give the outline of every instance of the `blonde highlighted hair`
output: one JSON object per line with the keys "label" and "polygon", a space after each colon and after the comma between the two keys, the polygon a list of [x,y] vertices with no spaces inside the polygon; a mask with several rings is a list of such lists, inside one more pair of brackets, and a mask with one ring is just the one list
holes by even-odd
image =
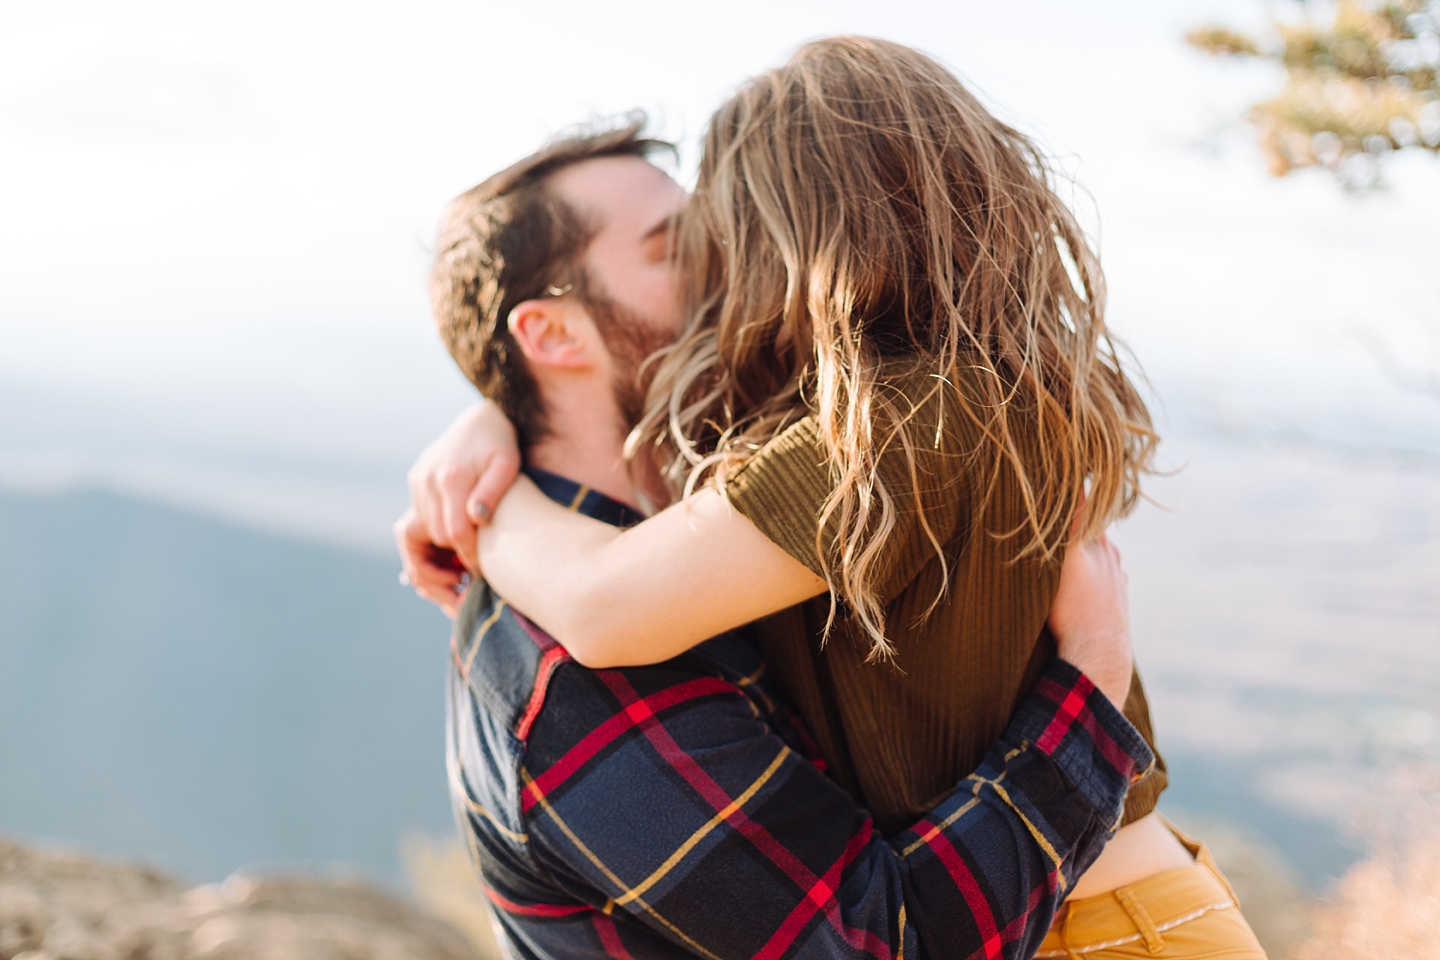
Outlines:
{"label": "blonde highlighted hair", "polygon": [[[1156,442],[1142,398],[1124,373],[1104,321],[1104,284],[1096,257],[1053,187],[1045,157],[1029,139],[992,116],[952,73],[915,49],[877,39],[843,36],[803,45],[786,65],[751,80],[717,111],[707,132],[695,192],[678,228],[677,253],[689,320],[680,338],[660,359],[645,417],[631,442],[655,444],[676,479],[719,484],[790,423],[814,412],[832,471],[833,491],[823,509],[817,543],[833,596],[870,636],[873,657],[889,656],[882,605],[873,588],[880,547],[896,525],[894,498],[875,468],[886,449],[903,450],[915,472],[915,450],[937,441],[911,422],[919,406],[937,399],[978,425],[990,484],[1007,461],[1022,489],[1028,520],[1005,535],[1027,537],[1022,554],[1053,558],[1067,541],[1079,501],[1087,502],[1077,535],[1089,539],[1133,507]],[[903,397],[886,385],[897,369],[930,374],[930,395]],[[1040,458],[1021,448],[1022,427]]]}

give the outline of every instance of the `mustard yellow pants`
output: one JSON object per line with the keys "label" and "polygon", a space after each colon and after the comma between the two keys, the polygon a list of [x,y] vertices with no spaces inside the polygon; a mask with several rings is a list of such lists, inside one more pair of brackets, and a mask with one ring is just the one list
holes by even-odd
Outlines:
{"label": "mustard yellow pants", "polygon": [[1206,847],[1166,822],[1195,859],[1195,865],[1169,870],[1100,896],[1068,901],[1063,904],[1036,956],[1069,960],[1115,960],[1144,957],[1148,960],[1199,960],[1203,958],[1226,958],[1230,960],[1266,960],[1266,955],[1240,912],[1237,898]]}

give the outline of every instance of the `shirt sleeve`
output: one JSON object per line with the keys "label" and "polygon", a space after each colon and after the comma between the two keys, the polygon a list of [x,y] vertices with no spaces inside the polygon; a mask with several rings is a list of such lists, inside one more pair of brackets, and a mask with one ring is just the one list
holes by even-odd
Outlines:
{"label": "shirt sleeve", "polygon": [[[1059,659],[1051,664],[983,764],[926,817],[896,837],[881,837],[856,801],[790,748],[739,689],[711,676],[646,687],[635,679],[641,671],[563,671],[548,696],[565,705],[565,722],[533,731],[524,769],[529,845],[538,864],[579,901],[595,903],[597,938],[639,957],[647,952],[637,925],[693,954],[715,957],[927,957],[980,955],[1019,958],[1033,956],[1075,875],[1093,860],[1118,824],[1127,786],[1152,760],[1144,741],[1083,674]],[[588,715],[604,702],[604,715]]]}
{"label": "shirt sleeve", "polygon": [[[957,450],[957,439],[966,433],[957,422],[964,414],[936,398],[921,406],[909,424],[912,443],[908,450],[897,435],[882,443],[875,467],[893,507],[894,524],[872,569],[877,572],[876,586],[882,603],[890,601],[905,588],[939,548],[946,548],[968,527],[974,490],[974,451]],[[796,422],[770,441],[724,484],[727,499],[768,537],[817,574],[824,577],[821,550],[834,551],[835,535],[829,524],[822,536],[819,516],[836,483],[814,414]]]}

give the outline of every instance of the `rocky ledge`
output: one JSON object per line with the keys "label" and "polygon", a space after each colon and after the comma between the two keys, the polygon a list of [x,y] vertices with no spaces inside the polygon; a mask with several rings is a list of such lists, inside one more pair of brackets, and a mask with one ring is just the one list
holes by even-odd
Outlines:
{"label": "rocky ledge", "polygon": [[350,878],[248,878],[238,874],[221,883],[193,887],[149,867],[107,862],[77,853],[32,848],[0,840],[0,960],[319,960],[477,960],[476,948],[456,929],[370,883]]}

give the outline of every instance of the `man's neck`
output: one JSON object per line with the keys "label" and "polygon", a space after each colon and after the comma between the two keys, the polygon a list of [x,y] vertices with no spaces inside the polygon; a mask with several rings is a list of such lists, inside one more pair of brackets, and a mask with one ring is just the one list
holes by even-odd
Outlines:
{"label": "man's neck", "polygon": [[547,419],[552,431],[525,451],[526,463],[585,485],[602,494],[639,510],[640,503],[623,454],[624,437],[618,424],[618,417],[610,405],[592,405],[576,404],[576,409],[556,409],[563,404],[547,405]]}

